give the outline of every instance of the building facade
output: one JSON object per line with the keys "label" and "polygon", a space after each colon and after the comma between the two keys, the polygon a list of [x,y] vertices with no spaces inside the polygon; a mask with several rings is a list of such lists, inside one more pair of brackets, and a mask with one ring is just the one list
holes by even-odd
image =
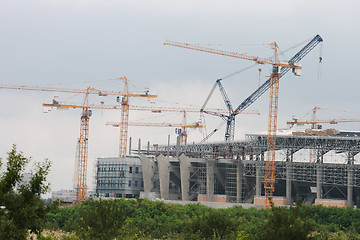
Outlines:
{"label": "building facade", "polygon": [[95,182],[96,189],[95,191],[96,196],[101,197],[125,197],[130,198],[139,197],[141,192],[144,188],[142,177],[142,168],[140,160],[137,158],[98,158],[96,165]]}

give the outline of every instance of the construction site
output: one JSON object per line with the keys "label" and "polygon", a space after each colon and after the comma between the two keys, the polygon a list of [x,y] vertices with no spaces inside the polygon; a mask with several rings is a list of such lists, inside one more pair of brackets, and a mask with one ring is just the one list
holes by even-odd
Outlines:
{"label": "construction site", "polygon": [[[85,97],[82,105],[59,101],[55,96],[51,102],[42,104],[48,109],[80,109],[82,113],[80,119],[80,135],[77,141],[74,176],[74,201],[81,202],[88,198],[88,182],[93,180],[94,192],[91,197],[98,198],[143,198],[181,201],[229,203],[234,204],[248,204],[268,208],[274,205],[293,205],[298,198],[306,204],[318,204],[341,207],[350,206],[357,207],[360,203],[360,176],[356,159],[360,149],[360,132],[352,131],[340,131],[333,128],[323,129],[321,124],[336,124],[346,122],[356,122],[360,120],[347,118],[318,120],[317,115],[318,107],[312,108],[312,116],[310,120],[302,120],[295,118],[287,122],[288,130],[278,130],[278,100],[280,79],[290,71],[296,76],[301,76],[302,67],[300,61],[323,41],[321,35],[316,35],[304,44],[298,52],[288,60],[280,60],[280,51],[276,42],[268,44],[273,52],[273,56],[269,58],[248,55],[205,47],[195,44],[165,41],[163,45],[230,57],[253,62],[257,66],[271,66],[271,73],[266,81],[236,107],[231,102],[222,83],[223,78],[216,80],[202,107],[130,105],[130,98],[154,99],[158,96],[147,89],[140,92],[129,92],[130,82],[125,76],[118,78],[124,83],[122,91],[113,91],[101,90],[89,87],[85,89],[72,89],[29,86],[1,85],[1,89],[8,89],[80,94]],[[95,173],[88,173],[88,155],[89,123],[93,109],[118,110],[122,114],[118,122],[108,122],[107,125],[120,128],[118,157],[98,157],[95,163]],[[235,140],[235,118],[241,114],[260,114],[256,111],[246,109],[269,90],[269,103],[267,133],[247,133],[244,140]],[[176,144],[170,144],[170,136],[167,144],[163,145],[148,142],[145,148],[141,141],[130,138],[128,131],[129,126],[163,127],[174,128],[176,133]],[[212,131],[206,134],[202,141],[189,143],[188,138],[188,129],[206,129],[205,121],[201,120],[188,124],[187,117],[191,113],[200,114],[201,118],[206,115],[211,115],[221,119],[221,124]],[[154,113],[173,112],[180,113],[183,118],[176,123],[166,122],[129,122],[129,111],[144,111]],[[117,104],[93,103],[89,101],[89,95],[116,97]],[[226,108],[212,108],[207,105],[218,88]],[[220,142],[209,142],[215,133],[219,133],[222,126],[225,126],[224,140]],[[293,126],[310,126],[302,130],[297,130]],[[319,55],[320,65],[323,57]]]}

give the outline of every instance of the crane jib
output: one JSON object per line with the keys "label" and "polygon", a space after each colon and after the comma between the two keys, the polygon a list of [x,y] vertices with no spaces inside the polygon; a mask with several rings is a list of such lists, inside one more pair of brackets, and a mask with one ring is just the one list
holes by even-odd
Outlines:
{"label": "crane jib", "polygon": [[[267,90],[270,88],[270,84],[271,80],[270,78],[256,90],[237,107],[234,111],[236,115],[240,113],[253,103],[256,100]],[[314,48],[321,42],[323,42],[323,40],[321,36],[320,35],[316,35],[312,40],[297,53],[294,57],[289,60],[289,64],[293,64],[299,62],[304,57]],[[291,68],[282,67],[279,74],[279,79],[285,75],[290,69]]]}

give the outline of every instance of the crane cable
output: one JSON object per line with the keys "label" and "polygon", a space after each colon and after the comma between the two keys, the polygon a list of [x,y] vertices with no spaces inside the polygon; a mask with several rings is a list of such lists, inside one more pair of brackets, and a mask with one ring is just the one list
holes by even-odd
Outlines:
{"label": "crane cable", "polygon": [[219,79],[223,80],[231,77],[245,71],[254,67],[258,64],[256,63],[254,64],[249,66],[237,71],[225,76]]}

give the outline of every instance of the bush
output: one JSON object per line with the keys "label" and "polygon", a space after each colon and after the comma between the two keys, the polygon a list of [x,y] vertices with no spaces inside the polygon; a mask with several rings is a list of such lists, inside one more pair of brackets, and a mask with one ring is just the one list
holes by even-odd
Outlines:
{"label": "bush", "polygon": [[295,207],[285,208],[287,207],[277,207],[273,206],[269,212],[267,217],[260,230],[257,236],[258,239],[275,240],[285,240],[290,239],[294,240],[301,239],[307,239],[310,237],[310,233],[315,230],[315,223],[309,218],[309,214],[310,210],[308,206],[301,205],[300,201],[298,201]]}
{"label": "bush", "polygon": [[113,239],[121,234],[123,224],[126,218],[125,210],[122,204],[119,204],[121,200],[105,200],[95,201],[90,199],[81,204],[79,208],[79,216],[75,223],[77,235],[82,239]]}

